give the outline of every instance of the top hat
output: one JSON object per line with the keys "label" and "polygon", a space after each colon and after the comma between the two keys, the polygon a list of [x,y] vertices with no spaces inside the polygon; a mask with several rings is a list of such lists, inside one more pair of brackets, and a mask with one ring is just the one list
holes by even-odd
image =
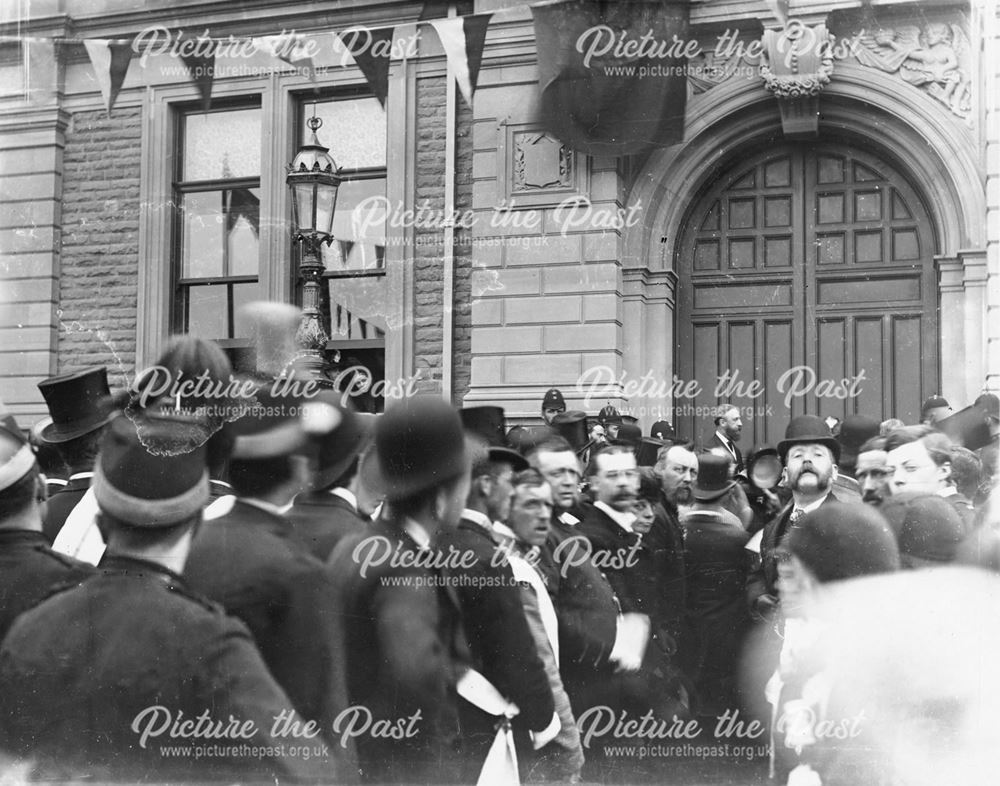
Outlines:
{"label": "top hat", "polygon": [[587,425],[587,414],[582,411],[575,410],[558,414],[552,419],[551,427],[568,441],[575,451],[581,451],[587,444],[589,439]]}
{"label": "top hat", "polygon": [[641,429],[633,423],[629,423],[623,422],[619,427],[615,438],[611,440],[611,444],[620,445],[636,448],[640,445],[642,438]]}
{"label": "top hat", "polygon": [[496,406],[477,406],[459,410],[459,415],[465,430],[484,443],[488,449],[489,460],[509,463],[516,473],[530,466],[520,453],[509,447],[505,435],[505,413],[503,408]]}
{"label": "top hat", "polygon": [[802,415],[793,418],[786,429],[785,438],[778,443],[777,450],[782,463],[786,463],[787,453],[791,446],[798,444],[819,444],[824,445],[832,452],[834,463],[839,462],[841,445],[833,436],[828,426],[823,419],[815,415]]}
{"label": "top hat", "polygon": [[119,520],[146,529],[164,527],[179,523],[196,515],[209,499],[209,486],[204,445],[190,450],[154,450],[146,446],[154,442],[159,447],[168,446],[177,440],[185,442],[186,419],[175,420],[166,414],[143,421],[141,438],[135,423],[123,416],[115,418],[102,438],[99,457],[94,470],[93,490],[100,510]]}
{"label": "top hat", "polygon": [[797,557],[823,583],[865,575],[895,571],[899,566],[899,552],[895,537],[882,515],[870,505],[828,502],[803,516],[782,542],[781,550]]}
{"label": "top hat", "polygon": [[984,411],[991,418],[995,420],[1000,420],[1000,399],[997,395],[990,393],[983,393],[975,400],[974,405]]}
{"label": "top hat", "polygon": [[366,454],[361,471],[366,486],[382,494],[390,501],[407,498],[456,478],[469,470],[470,458],[461,419],[453,407],[439,397],[431,395],[418,395],[398,402],[379,418],[375,428],[374,449]]}
{"label": "top hat", "polygon": [[879,435],[879,422],[864,415],[847,415],[841,423],[837,438],[843,451],[852,454],[857,454],[861,446],[870,439]]}
{"label": "top hat", "polygon": [[736,481],[729,478],[729,470],[731,459],[713,454],[707,453],[698,456],[698,473],[691,493],[695,499],[701,501],[711,501],[722,496],[735,486]]}
{"label": "top hat", "polygon": [[311,487],[322,490],[342,476],[351,464],[367,447],[373,436],[375,416],[367,413],[357,413],[339,404],[340,394],[324,390],[302,406],[303,428],[317,446],[316,457],[317,466]]}
{"label": "top hat", "polygon": [[563,395],[557,388],[551,388],[544,394],[542,405],[542,410],[549,409],[560,409],[565,411],[566,405]]}
{"label": "top hat", "polygon": [[114,404],[108,384],[106,367],[100,366],[48,378],[37,384],[44,398],[53,422],[41,431],[39,438],[44,442],[52,444],[63,443],[95,431],[108,423],[115,413]]}
{"label": "top hat", "polygon": [[768,445],[763,445],[755,448],[746,461],[746,475],[756,487],[762,489],[771,489],[777,485],[781,477],[782,463],[775,448]]}
{"label": "top hat", "polygon": [[994,442],[991,432],[989,416],[984,410],[974,405],[965,408],[934,424],[936,428],[948,436],[955,444],[960,445],[970,450],[976,450]]}
{"label": "top hat", "polygon": [[668,443],[662,440],[651,437],[643,437],[636,450],[636,461],[638,466],[653,467],[656,463],[659,450]]}

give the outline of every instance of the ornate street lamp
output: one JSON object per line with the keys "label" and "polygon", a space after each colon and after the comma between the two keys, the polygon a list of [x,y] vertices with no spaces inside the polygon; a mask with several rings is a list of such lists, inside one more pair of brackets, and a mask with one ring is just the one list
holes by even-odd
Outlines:
{"label": "ornate street lamp", "polygon": [[314,116],[306,122],[313,134],[309,144],[302,145],[287,170],[286,181],[291,190],[294,228],[293,241],[301,244],[299,272],[302,283],[302,318],[296,338],[300,348],[299,363],[314,379],[323,378],[324,354],[328,337],[319,317],[319,302],[322,275],[325,269],[321,259],[322,243],[331,244],[333,240],[332,227],[338,190],[342,180],[337,164],[329,154],[329,149],[320,143],[316,134],[323,121]]}

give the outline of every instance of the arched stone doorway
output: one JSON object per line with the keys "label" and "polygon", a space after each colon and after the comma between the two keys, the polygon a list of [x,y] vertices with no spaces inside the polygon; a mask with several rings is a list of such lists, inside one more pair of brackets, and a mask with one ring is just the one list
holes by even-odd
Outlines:
{"label": "arched stone doorway", "polygon": [[739,150],[709,179],[685,216],[675,252],[677,291],[675,368],[682,379],[699,381],[700,393],[692,400],[675,402],[681,432],[696,435],[705,427],[704,411],[720,400],[733,401],[754,415],[744,417],[744,444],[778,441],[790,417],[804,413],[839,416],[857,413],[916,422],[922,399],[938,390],[938,294],[934,264],[935,238],[923,198],[898,168],[885,158],[841,140],[821,142],[769,144],[763,148]]}

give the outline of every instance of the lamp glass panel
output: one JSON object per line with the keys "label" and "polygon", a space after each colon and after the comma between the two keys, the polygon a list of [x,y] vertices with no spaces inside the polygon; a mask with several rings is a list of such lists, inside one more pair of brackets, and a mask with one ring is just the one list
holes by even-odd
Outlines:
{"label": "lamp glass panel", "polygon": [[293,187],[294,197],[296,208],[294,219],[298,230],[304,232],[314,230],[313,221],[314,182],[306,182],[304,183],[295,183]]}
{"label": "lamp glass panel", "polygon": [[333,218],[337,195],[337,188],[329,185],[318,184],[316,188],[316,231],[330,235],[332,226]]}

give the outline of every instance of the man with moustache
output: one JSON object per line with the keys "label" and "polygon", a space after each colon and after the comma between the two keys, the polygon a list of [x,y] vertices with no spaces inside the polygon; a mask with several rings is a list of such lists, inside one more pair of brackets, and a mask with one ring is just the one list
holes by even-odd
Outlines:
{"label": "man with moustache", "polygon": [[885,448],[886,441],[885,437],[877,436],[868,440],[859,448],[855,476],[861,490],[863,503],[879,507],[891,494],[889,486],[891,475],[887,462],[887,452]]}
{"label": "man with moustache", "polygon": [[779,442],[777,448],[784,467],[784,479],[792,494],[792,501],[748,543],[747,550],[759,552],[759,561],[751,571],[748,580],[748,598],[751,614],[758,620],[769,619],[777,606],[776,582],[778,577],[777,550],[785,536],[805,514],[838,500],[831,492],[837,469],[836,463],[840,454],[840,446],[823,419],[813,415],[802,415],[792,419],[786,430],[785,439]]}
{"label": "man with moustache", "polygon": [[559,634],[560,666],[565,687],[576,713],[601,702],[617,669],[631,671],[638,669],[642,657],[626,647],[626,639],[642,622],[633,615],[620,615],[617,600],[609,582],[591,560],[574,558],[586,547],[586,538],[577,528],[583,515],[579,507],[579,487],[581,472],[578,458],[569,443],[561,437],[553,437],[534,446],[525,458],[546,479],[552,490],[553,509],[552,528],[541,554],[539,566],[556,607]]}
{"label": "man with moustache", "polygon": [[717,428],[709,443],[708,448],[720,447],[726,451],[727,455],[732,457],[735,467],[735,475],[745,475],[745,466],[742,454],[736,444],[740,438],[743,427],[739,407],[731,405],[724,405],[719,409],[714,421]]}
{"label": "man with moustache", "polygon": [[665,555],[662,580],[663,596],[662,622],[679,647],[683,636],[686,601],[686,570],[684,560],[683,530],[680,523],[679,507],[689,505],[692,500],[692,489],[698,473],[698,459],[689,443],[667,445],[660,449],[654,471],[660,481],[662,493],[661,505],[657,507],[662,516],[657,515],[648,539],[653,549],[661,549]]}

